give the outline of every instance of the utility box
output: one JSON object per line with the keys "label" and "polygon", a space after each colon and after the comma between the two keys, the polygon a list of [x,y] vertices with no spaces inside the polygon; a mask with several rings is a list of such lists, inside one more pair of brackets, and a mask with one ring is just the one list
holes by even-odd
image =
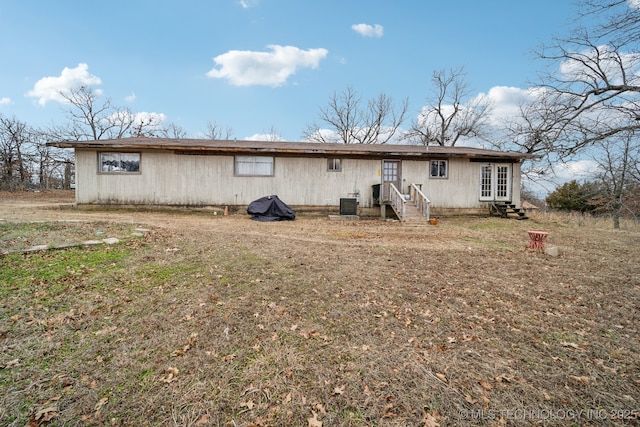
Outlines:
{"label": "utility box", "polygon": [[358,203],[356,198],[340,198],[340,215],[357,215],[357,207]]}

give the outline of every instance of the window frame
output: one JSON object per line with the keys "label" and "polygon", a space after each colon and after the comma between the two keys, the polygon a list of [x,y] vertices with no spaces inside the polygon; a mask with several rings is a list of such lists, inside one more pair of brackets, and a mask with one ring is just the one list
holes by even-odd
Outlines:
{"label": "window frame", "polygon": [[327,161],[327,171],[330,172],[342,172],[342,159],[340,158],[328,158]]}
{"label": "window frame", "polygon": [[[429,163],[429,175],[430,179],[448,179],[449,173],[448,175],[449,169],[449,161],[446,159],[432,159]],[[438,172],[434,175],[434,170]],[[444,168],[444,174],[441,173]],[[435,165],[436,169],[433,169]]]}
{"label": "window frame", "polygon": [[[99,151],[97,154],[97,164],[98,174],[113,175],[138,175],[142,173],[142,156],[141,152],[105,151]],[[114,158],[110,160],[120,166],[127,160],[123,159],[124,156],[133,157],[137,156],[137,170],[128,170],[125,168],[120,168],[116,170],[105,170],[104,167],[106,159],[102,157],[111,156]]]}
{"label": "window frame", "polygon": [[[273,177],[275,172],[275,156],[237,155],[234,158],[234,176],[241,177]],[[246,159],[244,160],[252,159],[252,162],[246,161],[242,163],[252,164],[252,170],[248,172],[241,172],[239,169],[239,159]],[[270,168],[269,173],[260,173],[257,165],[261,163],[265,164],[270,163]],[[270,159],[270,162],[257,162],[258,159]]]}

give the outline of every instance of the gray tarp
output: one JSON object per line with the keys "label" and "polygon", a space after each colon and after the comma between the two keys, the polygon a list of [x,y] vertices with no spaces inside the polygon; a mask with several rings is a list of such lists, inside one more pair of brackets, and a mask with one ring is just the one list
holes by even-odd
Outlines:
{"label": "gray tarp", "polygon": [[277,195],[272,195],[270,196],[265,196],[250,203],[247,209],[247,213],[251,215],[251,219],[264,222],[272,221],[293,220],[295,219],[295,212],[287,205],[279,199]]}

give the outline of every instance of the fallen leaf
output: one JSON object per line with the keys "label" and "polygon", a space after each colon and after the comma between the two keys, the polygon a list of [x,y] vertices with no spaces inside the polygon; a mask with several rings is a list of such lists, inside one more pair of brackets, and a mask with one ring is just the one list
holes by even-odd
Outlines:
{"label": "fallen leaf", "polygon": [[202,426],[206,426],[210,425],[210,420],[208,416],[206,415],[202,415],[198,421],[196,421],[195,426],[199,427]]}
{"label": "fallen leaf", "polygon": [[584,385],[589,385],[590,383],[590,378],[587,376],[574,376],[572,375],[568,378],[576,382],[578,382]]}
{"label": "fallen leaf", "polygon": [[504,375],[499,375],[494,378],[496,382],[500,382],[511,383],[513,379]]}
{"label": "fallen leaf", "polygon": [[441,381],[445,383],[448,383],[448,379],[447,378],[444,374],[438,373],[436,373],[435,376]]}
{"label": "fallen leaf", "polygon": [[40,410],[35,414],[34,419],[38,422],[37,426],[41,423],[50,421],[52,419],[56,416],[57,416],[58,407],[56,406],[50,406]]}
{"label": "fallen leaf", "polygon": [[0,365],[0,367],[6,368],[10,368],[10,367],[19,365],[19,359],[17,358],[8,362],[3,366]]}
{"label": "fallen leaf", "polygon": [[[184,355],[185,354],[185,350],[183,349],[177,349],[172,352],[169,354],[173,357],[179,357]],[[188,348],[187,349],[188,351]]]}
{"label": "fallen leaf", "polygon": [[62,397],[62,395],[57,395],[53,397],[48,400],[46,404],[60,400]]}
{"label": "fallen leaf", "polygon": [[114,326],[110,327],[108,327],[97,331],[93,333],[98,336],[108,334],[116,330],[118,328]]}
{"label": "fallen leaf", "polygon": [[97,402],[94,408],[94,410],[98,411],[99,410],[108,402],[108,397],[103,397]]}
{"label": "fallen leaf", "polygon": [[338,386],[334,388],[333,393],[335,395],[342,395],[344,393],[345,387],[346,386]]}
{"label": "fallen leaf", "polygon": [[478,382],[485,390],[489,390],[493,389],[493,386],[487,382],[482,380]]}
{"label": "fallen leaf", "polygon": [[317,410],[323,415],[327,415],[326,409],[323,407],[325,406],[320,403],[318,403],[313,407]]}
{"label": "fallen leaf", "polygon": [[431,413],[427,412],[424,412],[422,420],[424,423],[424,427],[438,427],[440,426],[438,418],[434,417]]}
{"label": "fallen leaf", "polygon": [[578,344],[569,342],[562,342],[561,345],[565,347],[570,347],[578,350],[582,350],[582,349]]}
{"label": "fallen leaf", "polygon": [[162,376],[160,380],[168,384],[176,380],[176,378],[175,378],[179,372],[180,371],[176,368],[172,367],[165,369],[166,375]]}
{"label": "fallen leaf", "polygon": [[308,427],[322,427],[323,424],[322,421],[318,420],[316,412],[312,411],[312,417],[310,418],[308,418]]}

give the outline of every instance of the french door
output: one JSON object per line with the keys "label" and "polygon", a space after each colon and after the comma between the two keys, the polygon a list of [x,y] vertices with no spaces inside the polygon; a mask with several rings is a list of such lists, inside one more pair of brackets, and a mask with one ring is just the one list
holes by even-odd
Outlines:
{"label": "french door", "polygon": [[493,163],[487,163],[480,166],[480,201],[511,201],[512,189],[512,168],[511,164]]}

